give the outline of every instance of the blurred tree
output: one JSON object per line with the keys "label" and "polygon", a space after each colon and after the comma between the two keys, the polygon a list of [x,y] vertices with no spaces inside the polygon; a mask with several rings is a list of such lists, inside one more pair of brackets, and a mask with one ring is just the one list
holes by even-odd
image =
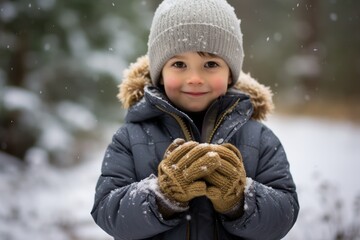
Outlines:
{"label": "blurred tree", "polygon": [[358,9],[360,9],[360,2],[355,0],[338,1],[334,0],[327,1],[321,1],[320,7],[322,8],[321,17],[319,21],[321,34],[320,39],[324,49],[322,63],[323,69],[323,79],[322,85],[327,91],[330,94],[334,97],[352,98],[360,96],[360,30],[360,13]]}
{"label": "blurred tree", "polygon": [[116,99],[117,87],[124,67],[137,56],[146,52],[147,31],[149,15],[146,1],[138,1],[126,0],[90,2],[85,0],[69,1],[43,0],[31,0],[19,1],[5,0],[0,2],[0,151],[4,151],[20,158],[29,160],[42,158],[64,165],[77,161],[86,150],[89,137],[99,128],[98,119],[113,121],[119,118],[121,112]]}
{"label": "blurred tree", "polygon": [[245,53],[244,70],[253,74],[259,81],[271,86],[275,94],[274,98],[278,106],[290,104],[289,109],[301,110],[293,107],[298,105],[308,106],[320,104],[313,112],[334,110],[333,116],[343,114],[354,119],[360,120],[360,31],[360,18],[359,13],[360,1],[353,0],[339,1],[335,0],[311,1],[307,0],[301,1],[292,0],[288,1],[280,0],[273,1],[259,0],[229,0],[242,20],[242,29],[244,36],[244,47]]}
{"label": "blurred tree", "polygon": [[299,34],[299,42],[301,49],[299,53],[298,59],[306,64],[301,65],[300,61],[295,63],[299,64],[295,67],[305,66],[303,69],[299,69],[297,78],[298,77],[301,84],[306,92],[312,92],[316,90],[319,86],[320,68],[320,61],[316,53],[319,49],[318,37],[319,35],[319,23],[318,14],[320,10],[319,7],[319,0],[305,0],[302,2],[303,6],[301,8],[298,21],[302,28],[301,34]]}

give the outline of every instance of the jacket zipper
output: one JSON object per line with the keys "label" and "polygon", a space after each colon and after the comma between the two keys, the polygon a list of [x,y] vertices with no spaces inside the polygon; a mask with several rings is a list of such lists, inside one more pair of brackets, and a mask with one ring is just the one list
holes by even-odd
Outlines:
{"label": "jacket zipper", "polygon": [[[171,112],[164,109],[159,106],[156,106],[157,108],[173,117],[177,122],[182,130],[183,134],[184,132],[185,140],[187,141],[191,141],[192,139],[192,137],[191,133],[184,120],[176,114]],[[186,232],[186,239],[189,240],[190,240],[190,226],[189,221],[187,221]]]}
{"label": "jacket zipper", "polygon": [[184,120],[179,116],[176,114],[171,112],[164,109],[159,106],[156,106],[157,108],[173,117],[178,123],[183,132],[185,136],[185,140],[187,141],[191,141],[192,139],[192,135]]}
{"label": "jacket zipper", "polygon": [[216,123],[208,139],[207,143],[211,143],[211,141],[216,131],[219,127],[220,125],[223,121],[226,115],[227,115],[231,112],[232,112],[236,105],[239,103],[240,99],[238,99],[235,103],[224,112]]}

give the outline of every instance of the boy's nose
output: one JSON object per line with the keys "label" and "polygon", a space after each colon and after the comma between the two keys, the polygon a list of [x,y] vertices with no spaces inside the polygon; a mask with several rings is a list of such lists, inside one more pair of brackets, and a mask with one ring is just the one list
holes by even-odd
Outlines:
{"label": "boy's nose", "polygon": [[187,81],[188,84],[203,84],[204,82],[204,80],[200,73],[197,72],[196,71],[192,72],[189,76],[189,77]]}

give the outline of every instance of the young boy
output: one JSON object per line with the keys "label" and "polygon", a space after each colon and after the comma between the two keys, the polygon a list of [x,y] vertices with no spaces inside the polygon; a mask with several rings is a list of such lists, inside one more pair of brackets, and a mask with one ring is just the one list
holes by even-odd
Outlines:
{"label": "young boy", "polygon": [[115,134],[106,152],[97,186],[92,216],[98,225],[116,239],[263,239],[280,239],[286,235],[296,221],[299,209],[295,185],[292,178],[284,149],[276,136],[260,122],[272,108],[271,95],[269,90],[241,72],[243,59],[242,36],[240,25],[233,8],[224,0],[164,0],[157,9],[151,27],[148,45],[148,57],[139,58],[137,63],[132,65],[120,87],[119,98],[127,109],[126,122]]}

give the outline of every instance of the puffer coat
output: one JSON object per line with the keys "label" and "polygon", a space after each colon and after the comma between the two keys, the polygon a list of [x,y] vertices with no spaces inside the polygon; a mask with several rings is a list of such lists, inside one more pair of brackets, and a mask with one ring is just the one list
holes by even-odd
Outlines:
{"label": "puffer coat", "polygon": [[[96,223],[105,231],[116,239],[162,239],[171,240],[202,239],[206,240],[249,239],[280,239],[287,234],[296,221],[299,209],[296,190],[289,168],[289,164],[282,144],[272,131],[261,122],[272,109],[271,91],[246,74],[242,73],[238,83],[212,105],[206,114],[205,131],[201,134],[188,116],[171,105],[161,91],[150,83],[147,57],[142,57],[127,70],[118,96],[124,107],[128,109],[125,122],[114,135],[105,153],[100,176],[97,184],[94,205],[91,213]],[[241,152],[247,176],[247,184],[245,194],[244,214],[239,219],[229,219],[225,216],[214,211],[211,203],[205,196],[191,200],[189,210],[169,220],[163,219],[158,210],[155,197],[159,192],[157,182],[157,168],[164,155],[165,150],[175,138],[220,144],[230,143],[236,146]]]}

